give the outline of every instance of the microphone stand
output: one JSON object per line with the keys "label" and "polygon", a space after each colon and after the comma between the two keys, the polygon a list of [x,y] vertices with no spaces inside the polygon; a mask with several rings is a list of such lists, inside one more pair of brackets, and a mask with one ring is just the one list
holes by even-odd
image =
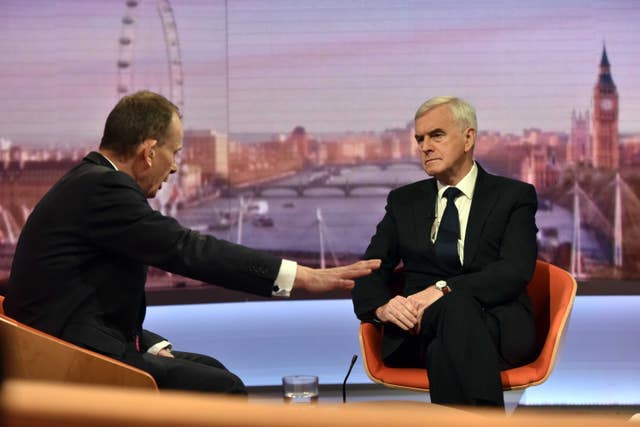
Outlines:
{"label": "microphone stand", "polygon": [[343,401],[343,403],[346,403],[346,383],[349,376],[356,361],[358,357],[357,355],[353,355],[348,371],[344,379],[342,387]]}

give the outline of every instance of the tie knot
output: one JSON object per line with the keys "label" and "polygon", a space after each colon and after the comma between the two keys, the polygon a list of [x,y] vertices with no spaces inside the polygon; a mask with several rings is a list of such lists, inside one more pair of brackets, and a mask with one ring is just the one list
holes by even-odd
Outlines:
{"label": "tie knot", "polygon": [[459,196],[462,194],[462,191],[456,187],[450,187],[445,190],[445,191],[443,195],[447,200],[448,202],[453,201]]}

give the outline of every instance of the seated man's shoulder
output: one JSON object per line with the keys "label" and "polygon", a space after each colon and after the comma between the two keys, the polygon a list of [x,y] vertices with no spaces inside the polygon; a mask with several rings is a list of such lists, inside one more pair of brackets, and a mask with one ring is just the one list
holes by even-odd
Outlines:
{"label": "seated man's shoulder", "polygon": [[435,185],[435,178],[429,178],[422,180],[418,181],[408,184],[402,186],[394,189],[390,193],[390,197],[401,197],[410,195],[414,195],[418,191],[423,191],[429,188],[430,185]]}
{"label": "seated man's shoulder", "polygon": [[535,187],[531,184],[521,181],[505,177],[496,176],[495,184],[488,191],[501,196],[499,197],[503,200],[508,200],[515,204],[535,205],[537,204],[538,196]]}
{"label": "seated man's shoulder", "polygon": [[531,184],[526,182],[511,178],[499,175],[491,175],[497,185],[504,187],[506,189],[512,189],[515,191],[531,191],[531,190],[535,191],[535,187]]}

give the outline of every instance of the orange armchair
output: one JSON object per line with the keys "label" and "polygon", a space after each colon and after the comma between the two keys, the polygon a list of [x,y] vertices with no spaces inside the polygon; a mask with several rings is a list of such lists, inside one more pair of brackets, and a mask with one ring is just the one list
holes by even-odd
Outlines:
{"label": "orange armchair", "polygon": [[[526,365],[506,370],[501,372],[502,385],[504,390],[520,389],[540,384],[548,378],[552,370],[565,326],[572,307],[577,288],[575,280],[569,273],[551,264],[538,260],[532,280],[528,285],[527,290],[532,302],[537,332],[538,343],[543,343],[538,357],[532,362]],[[429,382],[426,369],[417,368],[393,368],[385,366],[381,358],[382,327],[369,323],[361,323],[359,335],[365,370],[371,380],[389,387],[419,391],[429,391]]]}
{"label": "orange armchair", "polygon": [[4,297],[0,296],[0,336],[4,348],[5,370],[5,377],[12,378],[51,381],[147,388],[153,390],[157,390],[157,385],[153,377],[148,373],[119,361],[70,343],[23,324],[5,315],[3,308]]}

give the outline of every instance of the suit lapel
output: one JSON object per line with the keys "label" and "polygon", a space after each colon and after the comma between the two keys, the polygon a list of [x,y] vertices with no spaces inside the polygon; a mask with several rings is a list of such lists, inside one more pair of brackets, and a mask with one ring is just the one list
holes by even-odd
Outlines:
{"label": "suit lapel", "polygon": [[414,222],[416,224],[417,242],[420,248],[432,248],[431,235],[431,230],[435,216],[435,205],[437,194],[437,187],[435,179],[424,180],[421,187],[419,196],[413,200]]}
{"label": "suit lapel", "polygon": [[482,169],[478,163],[478,174],[467,225],[464,248],[464,267],[469,266],[474,259],[480,244],[482,231],[490,213],[499,196],[499,192],[494,189],[495,183],[493,177]]}

